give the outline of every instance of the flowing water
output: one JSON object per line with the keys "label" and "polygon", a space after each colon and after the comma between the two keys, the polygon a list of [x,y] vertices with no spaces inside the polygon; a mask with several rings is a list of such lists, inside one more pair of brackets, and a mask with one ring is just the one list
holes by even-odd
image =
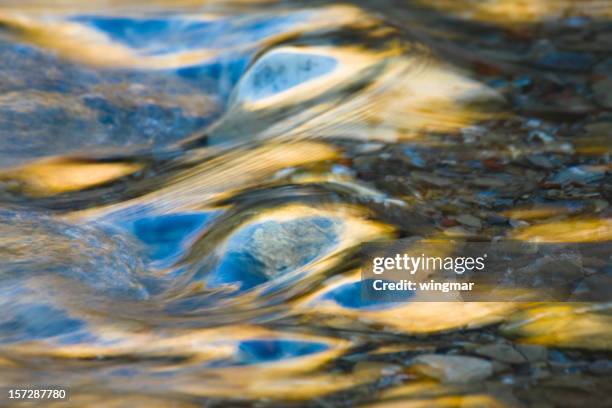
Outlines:
{"label": "flowing water", "polygon": [[600,291],[609,300],[612,250],[610,135],[612,131],[612,8],[606,0],[572,1],[367,1],[350,3],[253,1],[3,1],[0,9],[0,386],[55,385],[70,387],[70,401],[39,403],[45,406],[103,407],[288,406],[473,407],[611,405],[612,304],[608,303],[439,303],[413,302],[370,305],[360,297],[359,244],[408,237],[488,241],[503,238],[579,245],[585,257],[585,270],[563,273],[575,294]]}

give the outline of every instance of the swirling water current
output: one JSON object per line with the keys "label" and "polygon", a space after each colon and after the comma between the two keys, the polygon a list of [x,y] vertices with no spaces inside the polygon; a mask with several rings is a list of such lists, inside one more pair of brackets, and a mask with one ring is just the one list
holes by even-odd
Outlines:
{"label": "swirling water current", "polygon": [[[588,255],[588,276],[571,277],[582,290],[610,285],[610,157],[612,56],[610,52],[612,10],[606,1],[462,1],[299,2],[255,1],[4,1],[0,8],[0,386],[51,384],[70,387],[70,400],[39,405],[84,407],[307,406],[532,406],[609,398],[611,319],[609,304],[395,303],[376,308],[360,299],[359,244],[405,237],[432,237],[457,240],[534,239],[581,244]],[[426,354],[469,356],[492,366],[486,380],[448,385],[438,376],[416,368],[415,359]],[[483,346],[521,350],[516,360],[482,351]]]}

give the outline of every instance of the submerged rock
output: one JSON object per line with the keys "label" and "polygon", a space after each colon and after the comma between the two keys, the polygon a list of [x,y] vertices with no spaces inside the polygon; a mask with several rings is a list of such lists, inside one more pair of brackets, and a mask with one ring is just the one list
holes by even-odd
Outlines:
{"label": "submerged rock", "polygon": [[324,257],[338,239],[339,228],[343,225],[337,220],[320,217],[304,217],[284,222],[280,222],[271,220],[245,227],[229,239],[227,251],[221,261],[208,280],[208,284],[214,286],[230,283],[240,283],[241,289],[247,289],[302,267],[320,257]]}
{"label": "submerged rock", "polygon": [[96,292],[105,295],[141,299],[146,299],[148,295],[140,280],[143,275],[143,263],[139,256],[139,247],[133,242],[112,232],[104,230],[100,225],[75,225],[32,214],[25,216],[19,216],[12,212],[0,211],[0,257],[4,258],[0,265],[0,285],[4,284],[4,279],[23,279],[40,276],[59,276],[87,285]]}
{"label": "submerged rock", "polygon": [[331,56],[302,52],[297,49],[287,48],[275,50],[265,55],[249,70],[240,82],[235,95],[236,101],[255,102],[280,94],[307,82],[311,81],[332,71],[339,62]]}
{"label": "submerged rock", "polygon": [[471,227],[478,229],[482,228],[482,223],[480,219],[472,215],[466,214],[462,214],[456,218],[457,221],[462,224],[466,226]]}
{"label": "submerged rock", "polygon": [[497,360],[501,362],[512,364],[520,364],[526,362],[526,357],[510,345],[501,343],[497,343],[480,347],[475,350],[477,354]]}
{"label": "submerged rock", "polygon": [[547,358],[548,352],[547,348],[539,345],[523,344],[517,344],[516,348],[522,356],[523,356],[531,363],[543,361]]}
{"label": "submerged rock", "polygon": [[493,374],[493,364],[489,361],[473,357],[463,356],[456,356],[432,354],[427,354],[419,356],[413,360],[413,368],[419,372],[429,377],[433,377],[442,382],[451,383],[469,383],[483,380],[489,377]]}
{"label": "submerged rock", "polygon": [[593,166],[585,165],[583,166],[577,166],[566,168],[555,175],[551,180],[552,183],[561,184],[575,183],[583,185],[599,181],[606,175],[606,168],[603,166]]}
{"label": "submerged rock", "polygon": [[363,218],[365,214],[357,207],[338,205],[321,204],[320,208],[313,208],[297,203],[264,212],[242,223],[225,238],[224,244],[219,247],[224,251],[205,258],[201,272],[209,287],[238,286],[240,290],[246,290],[268,283],[273,285],[290,280],[312,276],[330,266],[329,262],[336,263],[338,254],[349,249],[367,239],[375,239],[385,235],[387,231],[385,225],[369,221]]}
{"label": "submerged rock", "polygon": [[607,108],[612,108],[612,79],[608,79],[601,81],[597,82],[593,85],[593,89],[595,94],[595,99],[603,106]]}
{"label": "submerged rock", "polygon": [[608,376],[612,375],[612,361],[608,359],[604,360],[605,359],[600,359],[595,361],[588,366],[588,371],[593,374],[600,376]]}

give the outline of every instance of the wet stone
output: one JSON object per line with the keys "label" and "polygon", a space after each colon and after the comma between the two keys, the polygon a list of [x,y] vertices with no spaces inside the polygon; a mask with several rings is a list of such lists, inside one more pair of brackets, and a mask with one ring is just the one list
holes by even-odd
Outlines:
{"label": "wet stone", "polygon": [[140,250],[136,243],[119,235],[113,231],[105,231],[94,225],[72,225],[41,216],[37,217],[23,218],[12,212],[0,211],[0,234],[2,238],[2,254],[7,259],[0,264],[0,276],[4,277],[15,276],[21,279],[44,274],[60,276],[83,283],[99,293],[124,298],[145,299],[149,296],[146,289],[141,282],[144,267],[141,258],[132,256]]}
{"label": "wet stone", "polygon": [[158,72],[139,71],[136,76],[133,71],[103,70],[71,63],[37,48],[0,41],[0,54],[4,63],[0,71],[0,167],[18,165],[35,158],[88,151],[95,149],[122,148],[141,146],[156,147],[167,146],[193,134],[219,116],[219,107],[211,93],[212,89],[199,89],[183,79]]}
{"label": "wet stone", "polygon": [[605,360],[601,359],[602,360],[597,360],[593,362],[589,365],[587,369],[591,374],[599,376],[612,376],[612,361],[608,359]]}
{"label": "wet stone", "polygon": [[551,182],[557,184],[565,184],[574,183],[583,185],[599,181],[604,177],[606,172],[603,166],[598,166],[585,165],[581,166],[575,166],[562,170],[552,177]]}
{"label": "wet stone", "polygon": [[607,108],[612,108],[612,79],[607,79],[605,80],[596,82],[593,86],[593,90],[595,95],[595,99],[596,99],[598,103]]}
{"label": "wet stone", "polygon": [[550,350],[548,354],[550,362],[560,364],[566,364],[570,363],[570,359],[568,358],[566,354],[561,351],[557,350]]}
{"label": "wet stone", "polygon": [[263,100],[286,91],[333,71],[338,63],[333,57],[280,49],[271,52],[262,57],[243,78],[238,85],[236,96],[237,101],[253,102]]}
{"label": "wet stone", "polygon": [[421,172],[413,172],[412,177],[415,181],[419,182],[436,187],[447,187],[452,184],[452,180],[432,174]]}
{"label": "wet stone", "polygon": [[609,202],[605,200],[599,199],[598,200],[594,200],[595,211],[598,212],[599,212],[609,207]]}
{"label": "wet stone", "polygon": [[578,71],[583,71],[588,69],[595,63],[595,59],[593,55],[589,53],[575,52],[570,52],[552,51],[542,56],[537,62],[538,65],[545,68],[553,70]]}
{"label": "wet stone", "polygon": [[[279,271],[302,264],[307,260],[313,259],[320,255],[321,247],[333,243],[336,237],[336,223],[332,220],[322,218],[308,220],[300,220],[283,224],[277,223],[263,224],[253,231],[250,244],[247,245],[249,252],[269,266],[272,270]],[[293,241],[297,244],[295,248],[286,244]],[[296,237],[300,237],[299,243]]]}
{"label": "wet stone", "polygon": [[609,135],[612,131],[612,121],[596,121],[598,122],[589,123],[585,126],[585,130],[588,135]]}
{"label": "wet stone", "polygon": [[563,292],[557,295],[559,296],[569,295],[569,292],[573,286],[584,274],[584,270],[577,259],[569,257],[565,258],[561,255],[557,255],[554,257],[546,255],[538,259],[531,264],[519,269],[516,275],[516,279],[523,285],[544,290],[551,287],[557,288]]}
{"label": "wet stone", "polygon": [[414,184],[410,178],[399,176],[387,175],[381,179],[376,181],[376,186],[383,191],[391,194],[400,196],[410,194],[415,188]]}
{"label": "wet stone", "polygon": [[542,361],[546,360],[548,353],[546,347],[538,345],[522,344],[516,344],[516,348],[522,356],[523,356],[531,363]]}
{"label": "wet stone", "polygon": [[500,178],[481,177],[477,177],[471,182],[476,186],[489,188],[502,187],[506,186],[507,182],[507,181]]}
{"label": "wet stone", "polygon": [[504,363],[499,360],[493,360],[492,363],[493,369],[493,373],[496,374],[505,373],[511,371],[512,368],[510,364]]}
{"label": "wet stone", "polygon": [[554,165],[546,156],[540,155],[531,155],[527,157],[527,160],[534,166],[546,169],[551,169],[555,166]]}
{"label": "wet stone", "polygon": [[457,221],[463,225],[474,228],[478,229],[482,228],[482,223],[480,219],[472,215],[466,214],[462,214],[456,218]]}
{"label": "wet stone", "polygon": [[513,364],[520,364],[526,362],[525,357],[511,345],[501,343],[499,344],[494,344],[486,345],[476,349],[475,353],[485,357],[488,357],[492,359],[506,363]]}
{"label": "wet stone", "polygon": [[486,360],[478,358],[465,356],[457,356],[429,354],[419,356],[413,360],[414,368],[422,374],[446,383],[469,383],[483,380],[489,377],[493,374],[493,364]]}
{"label": "wet stone", "polygon": [[594,274],[583,279],[574,291],[572,298],[576,300],[601,301],[603,302],[611,300],[610,292],[610,288],[612,288],[612,275],[598,273],[600,274]]}
{"label": "wet stone", "polygon": [[418,150],[413,147],[409,146],[404,146],[400,151],[404,160],[407,165],[417,168],[423,168],[427,165],[426,161]]}
{"label": "wet stone", "polygon": [[550,143],[554,141],[554,137],[551,135],[541,130],[533,130],[529,132],[528,136],[528,140],[532,142],[536,141],[542,143]]}
{"label": "wet stone", "polygon": [[490,214],[485,218],[486,222],[492,225],[500,225],[498,226],[508,225],[508,218],[494,214]]}
{"label": "wet stone", "polygon": [[444,230],[444,234],[451,237],[465,237],[472,236],[473,232],[470,231],[461,226],[453,226],[455,227],[451,227]]}
{"label": "wet stone", "polygon": [[454,227],[458,225],[459,224],[457,220],[455,219],[446,217],[440,220],[440,225],[447,228],[450,227]]}
{"label": "wet stone", "polygon": [[376,152],[384,148],[384,144],[380,143],[373,142],[371,143],[367,143],[358,145],[354,149],[355,154],[364,154]]}
{"label": "wet stone", "polygon": [[267,221],[249,226],[235,234],[230,240],[227,252],[209,279],[208,284],[214,286],[223,284],[240,282],[242,289],[247,289],[279,276],[284,273],[298,268],[305,265],[319,257],[324,255],[325,249],[336,244],[341,225],[337,220],[321,217],[304,217],[285,222]]}
{"label": "wet stone", "polygon": [[516,88],[519,91],[527,91],[533,86],[533,82],[531,78],[527,76],[517,77],[512,83],[512,86]]}

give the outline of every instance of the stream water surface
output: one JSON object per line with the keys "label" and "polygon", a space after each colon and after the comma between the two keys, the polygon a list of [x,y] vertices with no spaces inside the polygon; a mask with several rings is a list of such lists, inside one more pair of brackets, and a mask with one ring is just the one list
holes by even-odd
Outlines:
{"label": "stream water surface", "polygon": [[[4,1],[0,6],[0,387],[55,385],[69,387],[70,400],[27,403],[55,407],[346,406],[391,407],[519,407],[612,406],[612,310],[611,213],[612,63],[612,7],[607,0],[375,1],[352,2],[202,1]],[[562,279],[576,300],[586,293],[602,301],[557,303],[493,302],[410,302],[370,304],[361,297],[359,248],[362,243],[424,237],[450,242],[513,240],[575,245],[583,255],[582,269],[538,265],[539,285]],[[1,406],[21,406],[22,402],[3,400]]]}

